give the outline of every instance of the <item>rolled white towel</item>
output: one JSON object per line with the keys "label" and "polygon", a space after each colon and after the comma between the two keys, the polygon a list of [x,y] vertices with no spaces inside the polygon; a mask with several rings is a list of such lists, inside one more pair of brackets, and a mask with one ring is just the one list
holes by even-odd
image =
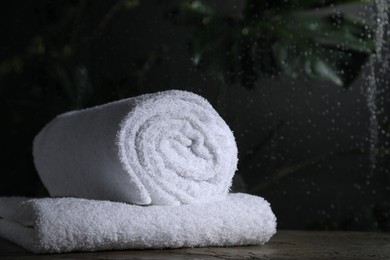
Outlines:
{"label": "rolled white towel", "polygon": [[193,93],[176,90],[171,90],[122,100],[83,110],[70,112],[58,116],[45,127],[35,138],[33,148],[34,162],[40,176],[51,196],[56,197],[66,196],[117,201],[145,205],[152,204],[161,205],[187,204],[213,201],[221,199],[228,193],[237,164],[237,148],[233,134],[225,122],[205,99]]}
{"label": "rolled white towel", "polygon": [[[88,251],[122,249],[198,247],[207,246],[224,246],[261,245],[267,242],[276,232],[276,219],[267,201],[259,197],[245,194],[229,194],[225,199],[217,202],[210,203],[176,206],[150,206],[146,207],[115,202],[90,200],[71,198],[50,198],[26,200],[24,201],[19,198],[0,198],[0,236],[16,243],[28,250],[37,253],[55,253],[75,251]],[[17,214],[9,212],[16,211],[22,212]]]}

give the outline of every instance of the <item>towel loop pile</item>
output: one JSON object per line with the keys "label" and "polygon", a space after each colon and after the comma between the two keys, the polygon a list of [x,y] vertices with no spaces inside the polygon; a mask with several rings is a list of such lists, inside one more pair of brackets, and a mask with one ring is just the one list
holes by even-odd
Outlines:
{"label": "towel loop pile", "polygon": [[186,91],[170,90],[126,99],[87,109],[65,113],[56,117],[36,136],[33,146],[34,162],[40,177],[52,198],[33,199],[12,197],[0,199],[0,235],[35,253],[57,253],[61,252],[140,248],[166,248],[212,246],[261,245],[268,241],[276,231],[276,219],[268,203],[260,197],[244,194],[228,194],[232,179],[237,167],[237,148],[233,134],[225,122],[204,98]]}

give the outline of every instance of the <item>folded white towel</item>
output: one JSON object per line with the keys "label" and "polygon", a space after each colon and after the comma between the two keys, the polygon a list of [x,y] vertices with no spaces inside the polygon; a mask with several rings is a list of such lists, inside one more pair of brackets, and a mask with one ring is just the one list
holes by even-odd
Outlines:
{"label": "folded white towel", "polygon": [[35,165],[44,184],[52,197],[62,197],[66,196],[126,202],[143,205],[173,205],[208,202],[223,199],[228,192],[237,164],[237,149],[233,134],[225,122],[204,98],[190,92],[171,90],[118,101],[88,109],[62,114],[49,123],[35,138],[33,152]]}
{"label": "folded white towel", "polygon": [[276,231],[276,219],[268,203],[262,198],[245,194],[230,194],[223,200],[212,203],[176,206],[150,206],[146,207],[114,202],[89,200],[73,198],[51,198],[24,200],[23,198],[0,198],[0,232],[1,236],[20,245],[26,249],[38,253],[54,253],[76,251],[89,251],[119,249],[150,248],[166,248],[216,246],[261,245],[268,241]]}

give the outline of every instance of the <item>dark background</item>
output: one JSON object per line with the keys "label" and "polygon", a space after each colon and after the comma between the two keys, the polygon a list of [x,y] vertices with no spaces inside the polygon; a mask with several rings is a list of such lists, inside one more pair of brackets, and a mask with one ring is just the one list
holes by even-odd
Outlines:
{"label": "dark background", "polygon": [[[284,75],[260,77],[252,87],[243,86],[240,82],[225,83],[215,74],[194,65],[189,46],[190,27],[172,19],[183,1],[20,1],[0,1],[0,73],[3,152],[1,158],[2,172],[0,196],[20,195],[34,197],[47,196],[47,192],[40,181],[32,162],[31,146],[33,138],[43,126],[59,113],[105,103],[114,100],[167,89],[182,89],[198,93],[208,99],[233,130],[239,149],[239,169],[234,179],[233,190],[260,195],[269,201],[278,219],[278,228],[301,229],[390,230],[389,125],[388,120],[389,96],[386,60],[375,63],[377,89],[375,114],[378,124],[378,142],[370,149],[373,130],[367,100],[367,90],[371,68],[366,64],[360,74],[346,89],[326,81],[311,79],[303,74],[294,79]],[[240,12],[239,1],[228,1],[222,6],[210,1],[226,12]],[[366,9],[353,5],[345,8],[370,19],[374,16]]]}

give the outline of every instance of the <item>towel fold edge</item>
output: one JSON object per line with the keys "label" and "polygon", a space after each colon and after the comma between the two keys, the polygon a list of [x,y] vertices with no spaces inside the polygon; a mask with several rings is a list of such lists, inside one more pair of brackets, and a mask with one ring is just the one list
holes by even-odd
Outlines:
{"label": "towel fold edge", "polygon": [[[10,220],[0,219],[0,235],[34,253],[58,253],[76,251],[87,251],[166,248],[221,246],[264,245],[276,232],[276,218],[272,211],[269,203],[261,197],[245,194],[229,194],[227,200],[219,202],[200,205],[170,206],[153,206],[145,207],[115,202],[67,198],[30,199],[24,203],[26,210],[32,210],[35,226],[32,228]],[[14,209],[18,208],[17,204]]]}

